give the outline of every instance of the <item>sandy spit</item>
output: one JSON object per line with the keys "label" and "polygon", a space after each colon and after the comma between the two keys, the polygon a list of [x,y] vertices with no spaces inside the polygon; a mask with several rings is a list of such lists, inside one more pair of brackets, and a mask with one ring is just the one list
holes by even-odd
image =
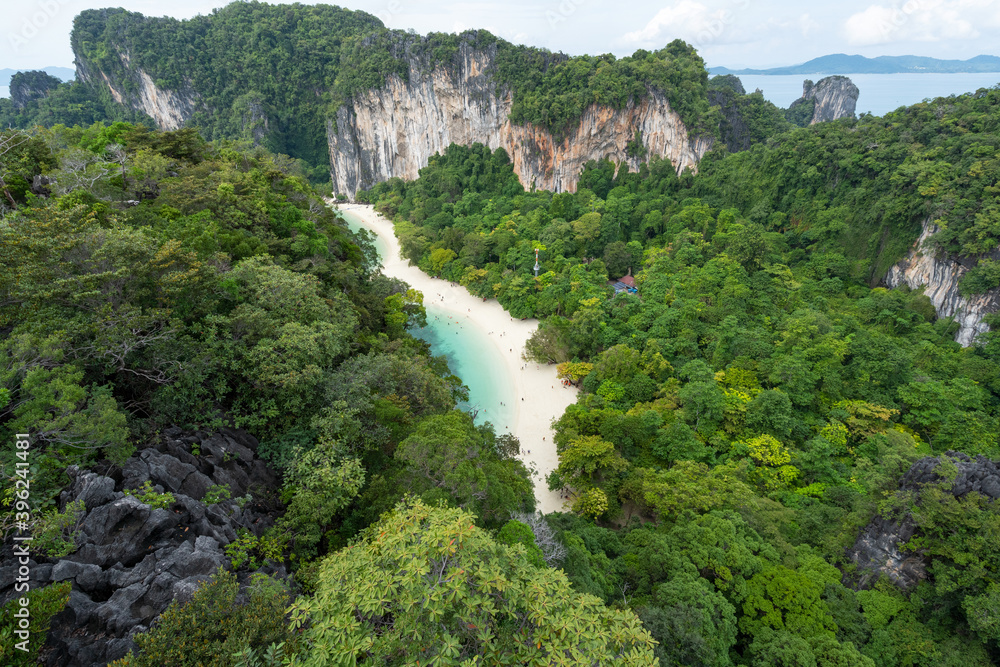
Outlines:
{"label": "sandy spit", "polygon": [[552,422],[561,416],[567,407],[576,401],[576,388],[564,388],[553,365],[542,365],[522,360],[522,355],[526,342],[538,326],[538,320],[514,320],[495,299],[485,301],[471,294],[462,286],[429,276],[401,257],[399,244],[392,223],[376,212],[372,206],[359,204],[340,204],[335,207],[357,216],[365,227],[380,236],[390,249],[382,272],[387,276],[401,279],[424,294],[426,303],[440,293],[444,298],[435,303],[454,317],[461,318],[491,340],[505,361],[505,371],[511,375],[516,394],[513,398],[515,413],[512,431],[521,442],[521,458],[532,471],[538,509],[544,513],[563,510],[564,503],[559,494],[548,490],[544,477],[558,465],[558,457],[553,439]]}

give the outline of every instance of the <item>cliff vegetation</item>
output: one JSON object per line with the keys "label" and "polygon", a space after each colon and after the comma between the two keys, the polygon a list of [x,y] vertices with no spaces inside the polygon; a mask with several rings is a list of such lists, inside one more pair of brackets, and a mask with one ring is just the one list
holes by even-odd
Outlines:
{"label": "cliff vegetation", "polygon": [[305,160],[311,167],[310,178],[322,181],[326,170],[325,119],[333,117],[340,106],[362,92],[380,89],[391,74],[407,80],[412,62],[427,70],[440,66],[452,70],[460,44],[490,54],[491,64],[486,74],[499,89],[512,94],[511,122],[533,123],[560,137],[570,131],[588,106],[597,103],[617,109],[646,98],[652,89],[663,93],[693,136],[712,136],[717,132],[718,116],[706,100],[707,76],[703,61],[691,47],[677,40],[656,52],[641,51],[620,60],[611,55],[571,57],[511,44],[484,31],[420,36],[385,29],[372,15],[328,6],[272,5],[242,1],[186,21],[148,17],[121,9],[87,10],[76,17],[72,39],[82,79],[104,106],[119,105],[138,110],[143,95],[160,97],[167,91],[177,96],[175,103],[191,108],[183,124],[198,126],[210,138],[249,138],[273,151]]}

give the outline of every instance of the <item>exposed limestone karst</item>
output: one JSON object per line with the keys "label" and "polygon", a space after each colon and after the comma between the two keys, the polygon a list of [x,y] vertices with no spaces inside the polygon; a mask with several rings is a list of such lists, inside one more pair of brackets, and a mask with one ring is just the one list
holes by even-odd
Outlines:
{"label": "exposed limestone karst", "polygon": [[854,118],[856,105],[859,94],[859,90],[849,77],[837,75],[824,78],[815,83],[810,80],[805,80],[803,84],[803,93],[801,98],[792,103],[790,110],[801,104],[813,103],[813,110],[809,125],[845,118]]}
{"label": "exposed limestone karst", "polygon": [[894,288],[905,284],[912,289],[922,288],[934,306],[938,317],[951,317],[960,325],[955,340],[965,347],[971,345],[979,334],[990,330],[983,319],[986,314],[996,312],[1000,306],[1000,288],[967,298],[959,293],[959,283],[963,275],[978,262],[975,258],[949,256],[935,251],[929,240],[939,229],[931,220],[925,220],[921,234],[906,258],[890,268],[885,280],[887,286]]}
{"label": "exposed limestone karst", "polygon": [[[216,433],[188,432],[168,428],[159,440],[131,457],[124,465],[101,474],[68,468],[72,483],[60,494],[60,508],[81,499],[86,508],[73,554],[55,560],[36,555],[30,563],[31,588],[69,580],[73,586],[66,609],[53,618],[44,653],[46,665],[97,667],[119,658],[135,647],[132,637],[142,631],[176,599],[184,602],[219,566],[229,566],[224,547],[237,539],[237,530],[246,529],[258,536],[273,523],[277,508],[256,498],[278,483],[274,472],[254,454],[258,441],[243,431],[224,429]],[[166,508],[155,509],[123,491],[138,488],[148,481],[156,492],[172,492],[175,501]],[[14,596],[14,560],[7,551],[0,566],[0,604]],[[211,505],[204,501],[205,492],[215,484],[228,486],[233,498]],[[283,566],[266,570],[279,577],[287,576]],[[246,503],[235,500],[249,493],[253,496]],[[197,457],[190,453],[194,445],[201,450]]]}
{"label": "exposed limestone karst", "polygon": [[77,58],[76,77],[78,81],[93,83],[103,82],[116,102],[130,108],[141,111],[153,119],[160,130],[175,130],[183,126],[196,111],[200,102],[200,97],[190,84],[181,90],[169,90],[158,87],[150,76],[141,68],[129,69],[129,58],[126,52],[118,54],[131,76],[131,86],[136,92],[128,92],[125,82],[113,80],[106,72],[92,69],[78,54]]}
{"label": "exposed limestone karst", "polygon": [[510,92],[498,88],[489,74],[494,54],[462,45],[456,71],[432,68],[416,59],[411,59],[408,81],[391,75],[383,88],[366,91],[341,107],[327,127],[334,191],[353,197],[357,191],[392,177],[414,180],[430,156],[453,143],[469,145],[475,142],[506,150],[523,187],[574,192],[580,172],[586,161],[608,157],[637,171],[640,159],[627,154],[626,146],[640,131],[647,156],[668,157],[679,172],[694,167],[711,145],[711,138],[692,138],[663,95],[656,91],[621,110],[594,104],[585,110],[578,126],[560,138],[533,124],[515,125],[508,118],[513,101]]}
{"label": "exposed limestone karst", "polygon": [[[512,104],[511,91],[498,88],[492,75],[495,49],[477,50],[464,43],[453,65],[433,67],[415,57],[410,57],[408,78],[391,75],[381,88],[364,91],[340,106],[326,128],[334,192],[348,196],[394,176],[414,180],[433,154],[444,151],[451,143],[470,145],[476,142],[506,150],[524,187],[574,192],[581,169],[588,160],[607,158],[637,170],[640,162],[655,156],[669,159],[678,172],[695,167],[712,143],[711,137],[692,138],[661,92],[656,91],[621,110],[594,104],[584,110],[579,125],[560,137],[532,124],[515,125],[508,118]],[[78,60],[77,77],[82,81],[103,82],[116,102],[148,114],[162,130],[175,130],[188,122],[201,104],[199,95],[190,85],[181,90],[161,89],[142,68],[130,68],[128,55],[121,53],[122,62],[129,71],[132,85],[127,86]],[[252,127],[254,140],[259,143],[269,126],[260,104],[248,99],[232,112],[241,114],[244,127]],[[630,156],[626,147],[640,131],[645,157]]]}
{"label": "exposed limestone karst", "polygon": [[[876,515],[860,533],[854,545],[847,550],[847,556],[859,566],[851,584],[858,588],[871,587],[882,574],[902,589],[911,588],[927,577],[926,569],[928,564],[923,554],[918,551],[904,550],[903,546],[919,533],[919,528],[909,513],[901,517],[889,518]],[[973,459],[961,452],[948,451],[940,457],[925,457],[915,462],[900,481],[900,490],[917,492],[918,502],[920,490],[925,486],[942,482],[944,478],[938,474],[938,466],[947,458],[956,467],[957,473],[948,488],[955,497],[961,497],[973,491],[995,501],[1000,498],[1000,464],[980,455]]]}

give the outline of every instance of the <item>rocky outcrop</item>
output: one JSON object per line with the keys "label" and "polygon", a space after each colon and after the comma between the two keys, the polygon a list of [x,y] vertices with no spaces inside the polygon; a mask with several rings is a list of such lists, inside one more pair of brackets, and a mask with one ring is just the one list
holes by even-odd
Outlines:
{"label": "rocky outcrop", "polygon": [[813,109],[810,124],[854,117],[859,90],[848,77],[837,75],[824,78],[814,84],[811,80],[804,80],[802,97],[788,108],[792,113],[797,106],[812,103]]}
{"label": "rocky outcrop", "polygon": [[915,525],[909,514],[899,522],[879,516],[874,517],[862,531],[852,548],[848,550],[847,555],[858,567],[856,579],[850,583],[859,589],[868,588],[884,575],[901,588],[906,589],[913,587],[926,578],[926,562],[920,554],[902,551],[902,547],[915,535]]}
{"label": "rocky outcrop", "polygon": [[[881,575],[885,575],[900,588],[909,589],[926,578],[927,561],[919,551],[911,551],[901,548],[920,532],[909,513],[895,520],[878,515],[864,528],[854,544],[846,553],[857,566],[857,573],[849,583],[860,589],[870,587]],[[927,485],[938,485],[946,480],[937,469],[947,457],[958,471],[947,487],[955,497],[961,497],[973,491],[995,501],[1000,498],[1000,464],[980,455],[973,459],[961,452],[948,451],[941,457],[926,457],[915,462],[900,481],[900,491],[915,491],[919,500],[920,490]]]}
{"label": "rocky outcrop", "polygon": [[200,98],[188,80],[181,90],[169,90],[158,87],[150,76],[141,68],[131,69],[129,53],[120,51],[118,54],[129,77],[130,85],[126,86],[124,82],[115,80],[103,71],[93,68],[77,53],[76,80],[93,84],[103,82],[116,102],[144,113],[154,120],[160,130],[175,130],[183,126],[192,116],[199,106]]}
{"label": "rocky outcrop", "polygon": [[958,471],[950,482],[950,490],[954,496],[961,497],[973,491],[994,500],[1000,499],[1000,462],[995,462],[980,454],[974,459],[963,453],[949,450],[941,457],[926,457],[914,463],[901,480],[899,489],[918,491],[923,487],[930,484],[939,484],[946,479],[939,473],[939,467],[946,456]]}
{"label": "rocky outcrop", "polygon": [[[187,434],[178,429],[168,429],[155,447],[145,448],[119,468],[105,475],[69,468],[72,483],[60,496],[60,506],[82,499],[87,512],[79,525],[76,552],[54,562],[38,556],[31,564],[31,588],[68,580],[73,583],[68,607],[53,619],[45,654],[49,665],[101,666],[124,655],[135,646],[131,637],[148,629],[151,622],[175,599],[184,601],[218,568],[230,564],[223,548],[236,539],[238,530],[244,527],[258,536],[272,524],[276,508],[253,498],[271,496],[260,491],[275,488],[277,479],[268,467],[253,455],[258,441],[244,432],[225,429],[215,434],[200,432]],[[154,509],[122,491],[136,488],[149,481],[157,492],[170,491],[176,498],[166,509]],[[207,505],[202,499],[212,484],[229,485],[233,499]],[[1,602],[12,597],[13,566],[0,567]],[[14,562],[8,548],[3,563]],[[201,449],[198,457],[190,453],[193,445]],[[273,571],[277,576],[285,576],[282,566]],[[249,493],[252,499],[236,501]]]}
{"label": "rocky outcrop", "polygon": [[741,112],[739,101],[746,93],[745,89],[740,79],[736,76],[727,74],[711,78],[707,96],[710,105],[718,108],[722,118],[720,125],[720,133],[721,139],[731,153],[738,152],[749,149],[752,143],[749,129],[746,120]]}
{"label": "rocky outcrop", "polygon": [[629,155],[625,147],[640,132],[647,156],[668,157],[679,172],[688,167],[695,168],[702,155],[711,147],[711,138],[693,139],[661,93],[653,91],[640,102],[631,102],[622,110],[594,104],[584,111],[579,126],[564,137],[555,137],[547,130],[530,124],[515,125],[508,119],[512,103],[511,92],[498,88],[491,75],[495,51],[477,50],[464,43],[450,68],[431,67],[416,57],[410,57],[408,79],[391,74],[383,88],[363,92],[339,108],[335,119],[328,121],[327,130],[334,192],[353,197],[357,191],[392,177],[414,180],[430,156],[453,143],[469,145],[478,142],[493,148],[505,148],[524,187],[574,192],[581,169],[587,161],[606,157],[637,171],[640,159]]}
{"label": "rocky outcrop", "polygon": [[9,87],[11,100],[15,108],[23,109],[31,102],[46,97],[54,89],[60,85],[61,81],[43,71],[16,72],[11,78]]}
{"label": "rocky outcrop", "polygon": [[[922,288],[934,306],[938,317],[951,317],[961,326],[954,339],[963,346],[970,346],[979,334],[990,330],[983,319],[986,314],[996,312],[1000,306],[1000,288],[968,298],[962,296],[959,291],[959,283],[963,275],[978,263],[978,258],[958,257],[936,252],[929,240],[939,229],[932,221],[925,220],[921,234],[906,259],[891,267],[884,282],[890,288],[906,285],[912,289]],[[1000,258],[1000,250],[992,254]]]}

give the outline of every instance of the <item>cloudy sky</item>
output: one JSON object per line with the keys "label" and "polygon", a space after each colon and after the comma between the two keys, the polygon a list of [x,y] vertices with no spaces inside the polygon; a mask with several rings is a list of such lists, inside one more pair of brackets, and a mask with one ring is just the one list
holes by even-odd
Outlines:
{"label": "cloudy sky", "polygon": [[[655,49],[678,37],[695,45],[709,66],[764,67],[795,64],[829,53],[855,53],[868,56],[910,54],[964,59],[981,54],[1000,55],[1000,0],[843,0],[839,2],[805,3],[791,0],[506,0],[502,2],[449,2],[445,0],[339,0],[347,8],[365,10],[381,18],[391,28],[452,32],[470,28],[484,28],[511,41],[573,54],[610,52],[622,56],[640,48]],[[30,69],[52,65],[73,66],[69,40],[73,16],[85,9],[117,5],[152,16],[168,15],[184,19],[229,3],[215,0],[29,0],[4,0],[4,16],[0,26],[0,68]]]}

